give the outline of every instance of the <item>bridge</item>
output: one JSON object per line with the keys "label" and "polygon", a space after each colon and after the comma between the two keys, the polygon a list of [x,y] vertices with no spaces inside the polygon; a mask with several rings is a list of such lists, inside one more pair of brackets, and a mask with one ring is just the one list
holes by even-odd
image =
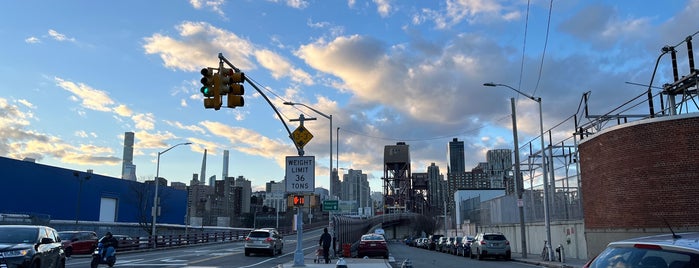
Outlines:
{"label": "bridge", "polygon": [[365,218],[359,218],[347,216],[333,216],[330,224],[337,239],[336,245],[340,245],[348,243],[353,244],[361,238],[361,235],[372,232],[377,229],[384,229],[386,240],[397,239],[401,239],[407,236],[411,236],[422,232],[431,233],[434,229],[434,222],[424,215],[416,213],[391,213]]}

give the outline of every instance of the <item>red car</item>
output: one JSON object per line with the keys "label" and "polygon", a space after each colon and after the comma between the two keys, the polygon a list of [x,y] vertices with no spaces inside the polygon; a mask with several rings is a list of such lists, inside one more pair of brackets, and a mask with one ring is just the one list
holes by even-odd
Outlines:
{"label": "red car", "polygon": [[60,238],[67,258],[74,254],[92,254],[95,248],[97,247],[98,237],[96,233],[91,231],[63,231],[58,233]]}
{"label": "red car", "polygon": [[381,256],[386,260],[389,256],[389,252],[387,244],[385,239],[383,235],[377,234],[366,234],[362,236],[357,249],[358,255],[361,258],[365,256]]}

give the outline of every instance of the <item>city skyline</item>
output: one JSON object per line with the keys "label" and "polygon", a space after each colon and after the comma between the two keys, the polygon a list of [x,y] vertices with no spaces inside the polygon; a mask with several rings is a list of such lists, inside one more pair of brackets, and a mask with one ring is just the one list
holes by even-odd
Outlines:
{"label": "city skyline", "polygon": [[[410,146],[413,172],[425,172],[432,162],[447,173],[446,145],[454,138],[464,142],[466,169],[484,161],[488,149],[513,149],[509,98],[516,98],[520,145],[539,136],[538,105],[506,88],[482,87],[487,82],[506,84],[542,99],[544,128],[550,128],[575,113],[584,92],[591,92],[590,111],[607,111],[646,91],[661,47],[677,44],[697,32],[693,17],[699,9],[699,0],[659,2],[614,1],[533,2],[491,1],[307,1],[161,1],[149,2],[123,1],[99,5],[86,1],[45,3],[32,0],[11,3],[1,11],[5,46],[0,55],[4,86],[0,92],[1,131],[0,156],[16,159],[32,158],[41,164],[121,178],[125,132],[134,132],[133,163],[137,180],[154,179],[158,154],[176,144],[192,142],[160,155],[159,175],[171,181],[188,183],[194,173],[199,174],[205,149],[208,153],[206,175],[246,177],[257,190],[267,181],[284,179],[284,158],[297,152],[275,112],[252,86],[245,84],[245,107],[215,111],[204,109],[199,69],[218,66],[220,52],[262,89],[292,131],[299,123],[288,121],[303,116],[318,118],[304,125],[315,136],[305,148],[306,154],[316,156],[316,187],[329,188],[329,141],[333,138],[333,167],[364,170],[372,189],[381,189],[383,146],[404,142]],[[653,85],[658,86],[673,80],[668,56],[660,61]],[[686,47],[677,46],[680,74],[686,74]],[[286,101],[303,103],[333,117],[333,122],[304,107],[283,105]],[[229,171],[223,171],[223,150],[229,150]],[[554,141],[573,132],[569,126],[566,131],[553,131]],[[33,19],[27,21],[26,10],[33,10]]]}

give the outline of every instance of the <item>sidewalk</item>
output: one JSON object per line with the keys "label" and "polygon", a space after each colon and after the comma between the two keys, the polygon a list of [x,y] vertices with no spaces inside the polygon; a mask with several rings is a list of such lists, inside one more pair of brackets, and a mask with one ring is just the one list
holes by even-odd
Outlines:
{"label": "sidewalk", "polygon": [[527,256],[529,257],[525,259],[520,257],[512,257],[512,261],[521,262],[539,266],[554,268],[580,268],[584,266],[587,260],[574,259],[565,259],[565,263],[553,261],[543,261],[539,258],[535,258],[531,256]]}

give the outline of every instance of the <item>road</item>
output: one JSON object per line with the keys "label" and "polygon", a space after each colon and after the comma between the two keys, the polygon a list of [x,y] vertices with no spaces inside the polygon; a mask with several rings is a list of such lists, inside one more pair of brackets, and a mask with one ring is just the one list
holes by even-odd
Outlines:
{"label": "road", "polygon": [[[296,235],[284,236],[285,243],[282,254],[273,257],[266,255],[252,255],[248,257],[244,256],[243,242],[229,242],[178,248],[173,248],[151,251],[127,252],[118,253],[116,267],[131,267],[174,268],[183,267],[212,268],[216,267],[265,268],[276,267],[280,264],[293,262],[294,254],[296,247]],[[408,257],[412,262],[414,267],[454,267],[511,268],[536,267],[531,265],[522,263],[491,259],[479,261],[474,259],[411,247],[399,242],[389,242],[389,248],[392,257],[396,260],[393,266],[397,268]],[[305,255],[312,254],[317,248],[321,230],[304,231],[303,249]],[[89,267],[91,259],[87,256],[76,256],[69,259],[66,263],[67,268],[82,268]],[[312,263],[311,259],[306,259],[306,264]],[[99,267],[107,268],[106,264]]]}
{"label": "road", "polygon": [[399,242],[389,243],[389,249],[392,255],[396,260],[394,268],[399,268],[401,263],[407,258],[411,261],[414,267],[431,267],[435,268],[442,267],[468,267],[491,268],[511,268],[538,267],[533,265],[517,262],[507,261],[500,259],[483,259],[485,260],[470,259],[469,257],[457,256],[445,253],[412,247],[411,247]]}
{"label": "road", "polygon": [[[114,267],[156,267],[160,268],[193,267],[239,267],[243,268],[254,267],[275,267],[279,264],[293,262],[294,252],[296,248],[296,235],[284,236],[284,244],[283,253],[274,257],[268,255],[254,254],[248,257],[244,256],[243,242],[230,242],[178,248],[170,248],[162,250],[117,253],[117,261]],[[303,247],[304,253],[309,254],[317,249],[318,241],[322,230],[315,230],[311,231],[304,231]],[[74,256],[65,263],[68,268],[78,267],[82,268],[89,267],[91,259],[87,256]],[[99,267],[108,267],[106,264]]]}

